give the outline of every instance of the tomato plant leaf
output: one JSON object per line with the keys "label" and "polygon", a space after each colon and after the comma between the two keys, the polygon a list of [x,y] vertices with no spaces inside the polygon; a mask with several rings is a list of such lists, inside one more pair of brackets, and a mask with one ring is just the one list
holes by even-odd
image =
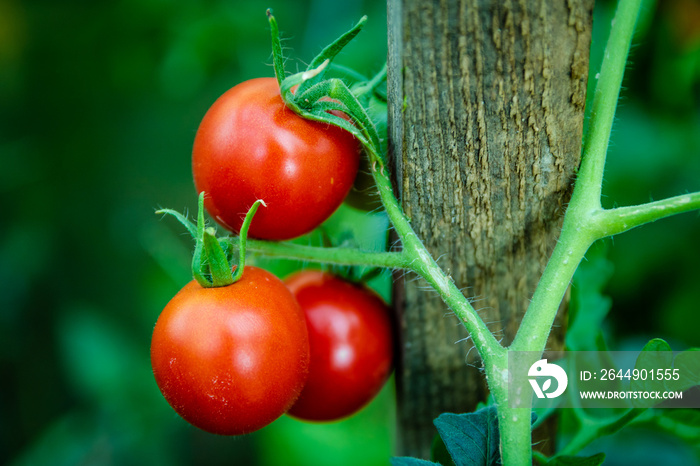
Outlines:
{"label": "tomato plant leaf", "polygon": [[[460,466],[487,466],[500,464],[499,436],[497,410],[495,406],[489,406],[472,413],[463,414],[443,413],[433,421],[455,465]],[[536,416],[533,412],[532,420],[536,420]]]}
{"label": "tomato plant leaf", "polygon": [[605,453],[599,453],[588,457],[572,456],[560,456],[552,459],[545,464],[548,466],[597,466],[602,465],[606,457]]}
{"label": "tomato plant leaf", "polygon": [[157,211],[156,210],[156,214],[168,214],[173,216],[186,228],[193,238],[196,238],[197,228],[195,224],[191,221],[184,215],[174,210],[170,209],[161,209]]}
{"label": "tomato plant leaf", "polygon": [[279,32],[279,28],[276,20],[272,13],[271,9],[267,8],[266,12],[271,32],[271,41],[273,61],[273,66],[277,80],[280,85],[285,78],[284,60]]}
{"label": "tomato plant leaf", "polygon": [[431,460],[435,461],[443,466],[456,466],[450,455],[443,441],[439,435],[435,435],[433,442],[431,446]]}
{"label": "tomato plant leaf", "polygon": [[497,412],[496,407],[488,407],[472,413],[459,415],[450,413],[443,413],[433,421],[447,449],[457,466],[468,465],[490,465],[495,464],[500,460]]}
{"label": "tomato plant leaf", "polygon": [[[671,348],[667,342],[662,339],[657,338],[649,341],[643,348],[638,357],[634,368],[641,373],[652,374],[645,378],[631,379],[629,388],[633,391],[639,391],[652,392],[664,389],[664,382],[663,377],[658,377],[659,370],[663,374],[665,369],[670,369],[673,365],[673,354]],[[633,405],[637,407],[651,407],[660,401],[656,399],[633,399]]]}

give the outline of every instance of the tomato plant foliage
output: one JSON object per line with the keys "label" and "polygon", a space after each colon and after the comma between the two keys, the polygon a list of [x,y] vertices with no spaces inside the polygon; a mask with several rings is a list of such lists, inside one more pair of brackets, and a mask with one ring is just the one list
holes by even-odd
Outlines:
{"label": "tomato plant foliage", "polygon": [[318,226],[335,211],[349,192],[357,173],[360,156],[359,144],[351,134],[337,127],[305,119],[299,116],[286,106],[281,97],[278,82],[273,78],[258,78],[241,83],[225,93],[213,104],[204,117],[195,137],[192,161],[194,180],[197,192],[207,192],[205,206],[214,219],[226,228],[235,232],[239,231],[245,214],[256,200],[262,199],[265,204],[256,215],[249,232],[251,237],[272,240],[290,239],[309,232]]}
{"label": "tomato plant foliage", "polygon": [[297,399],[307,379],[309,355],[308,335],[303,315],[295,299],[280,280],[270,273],[256,267],[246,266],[241,279],[232,285],[205,289],[195,281],[190,282],[168,303],[156,323],[151,343],[151,361],[156,381],[163,395],[176,412],[193,425],[212,433],[226,435],[245,434],[264,427],[287,411]]}

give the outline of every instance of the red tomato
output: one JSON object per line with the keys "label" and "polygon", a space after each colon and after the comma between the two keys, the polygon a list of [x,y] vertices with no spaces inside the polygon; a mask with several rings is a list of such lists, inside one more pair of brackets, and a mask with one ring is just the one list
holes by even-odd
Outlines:
{"label": "red tomato", "polygon": [[193,152],[193,174],[197,192],[206,191],[205,205],[211,216],[227,229],[238,232],[247,211],[258,198],[266,203],[257,212],[249,231],[251,237],[272,240],[285,240],[305,234],[317,227],[336,210],[350,190],[358,170],[360,149],[358,141],[348,132],[334,126],[303,119],[288,109],[281,98],[277,81],[273,78],[258,78],[239,84],[222,95],[207,112],[201,123],[195,138]]}
{"label": "red tomato", "polygon": [[179,415],[192,424],[211,433],[226,435],[245,434],[264,427],[286,412],[298,398],[307,378],[309,358],[308,334],[302,311],[290,292],[278,278],[263,269],[247,266],[240,281],[225,287],[203,288],[195,281],[190,282],[166,305],[155,326],[151,346],[151,361],[156,381],[164,397]]}
{"label": "red tomato", "polygon": [[353,414],[369,402],[381,389],[391,372],[393,363],[393,334],[389,310],[379,296],[364,286],[354,284],[328,274],[317,271],[303,271],[288,277],[285,282],[298,301],[306,316],[311,354],[309,376],[305,387],[299,399],[288,414],[304,420],[323,421],[336,420]]}

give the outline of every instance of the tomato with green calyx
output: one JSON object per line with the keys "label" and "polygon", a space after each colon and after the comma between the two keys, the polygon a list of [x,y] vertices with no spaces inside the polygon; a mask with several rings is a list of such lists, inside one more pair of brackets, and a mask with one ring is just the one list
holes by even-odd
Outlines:
{"label": "tomato with green calyx", "polygon": [[300,397],[288,413],[295,418],[313,421],[331,421],[344,418],[356,412],[368,403],[380,391],[390,374],[393,366],[393,332],[389,309],[379,296],[364,285],[355,284],[323,272],[310,270],[296,273],[287,278],[285,282],[299,303],[306,316],[309,334],[310,356],[309,377]]}
{"label": "tomato with green calyx", "polygon": [[238,233],[244,216],[255,200],[262,199],[266,206],[259,209],[249,231],[251,237],[270,240],[286,240],[308,233],[328,218],[340,205],[352,186],[359,166],[360,145],[353,135],[338,127],[305,119],[297,115],[285,105],[281,97],[277,81],[273,78],[258,78],[241,83],[225,93],[213,104],[204,117],[195,136],[192,161],[194,180],[197,192],[206,191],[205,207],[213,218],[227,229]]}
{"label": "tomato with green calyx", "polygon": [[265,270],[246,265],[240,280],[228,286],[204,289],[195,281],[190,282],[167,304],[156,323],[151,342],[151,362],[156,382],[165,398],[178,414],[190,423],[208,432],[223,435],[238,435],[252,432],[269,424],[287,411],[297,399],[306,381],[309,367],[309,349],[307,328],[299,305],[281,280]]}

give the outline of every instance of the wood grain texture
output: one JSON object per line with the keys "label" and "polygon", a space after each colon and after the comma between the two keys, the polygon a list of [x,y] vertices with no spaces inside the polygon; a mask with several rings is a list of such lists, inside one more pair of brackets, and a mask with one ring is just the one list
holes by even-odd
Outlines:
{"label": "wood grain texture", "polygon": [[[574,174],[579,165],[592,19],[593,0],[388,0],[389,51],[389,148],[399,198],[419,237],[469,297],[493,332],[507,345],[511,341],[559,233],[563,212],[571,193]],[[397,372],[401,453],[426,457],[434,431],[431,420],[441,412],[471,412],[486,393],[476,351],[472,349],[467,332],[423,281],[409,275],[397,279],[396,298],[401,330],[401,350]],[[554,330],[550,347],[560,347],[563,332]],[[561,312],[555,325],[565,327],[565,312]]]}

